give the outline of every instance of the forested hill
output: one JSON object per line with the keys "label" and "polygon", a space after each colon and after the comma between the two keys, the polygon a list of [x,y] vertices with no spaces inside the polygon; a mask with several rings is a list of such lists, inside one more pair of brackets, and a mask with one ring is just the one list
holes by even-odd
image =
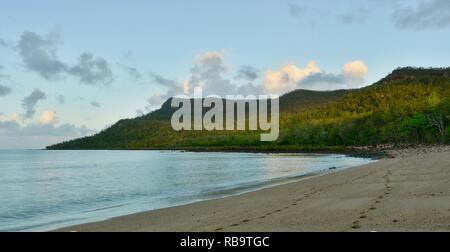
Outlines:
{"label": "forested hill", "polygon": [[[351,91],[347,90],[323,91],[319,91],[307,90],[299,89],[286,94],[280,97],[280,111],[283,113],[287,113],[297,111],[302,111],[323,105],[329,102],[338,100]],[[137,119],[150,120],[156,119],[161,120],[170,120],[172,114],[175,112],[176,108],[171,108],[171,97],[162,104],[161,108],[139,118]]]}
{"label": "forested hill", "polygon": [[450,68],[432,68],[428,69],[407,67],[397,69],[384,78],[370,86],[354,90],[322,91],[297,90],[280,97],[280,138],[275,142],[259,142],[260,132],[240,131],[173,131],[169,121],[174,109],[170,107],[170,99],[158,110],[138,118],[121,120],[109,128],[93,136],[77,139],[47,147],[49,149],[141,149],[164,148],[215,148],[276,149],[299,149],[313,147],[351,146],[390,143],[439,143],[450,142]]}

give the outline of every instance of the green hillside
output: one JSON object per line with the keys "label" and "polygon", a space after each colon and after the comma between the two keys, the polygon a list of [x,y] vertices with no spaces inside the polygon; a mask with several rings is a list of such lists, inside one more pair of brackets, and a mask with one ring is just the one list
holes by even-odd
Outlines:
{"label": "green hillside", "polygon": [[439,143],[450,142],[450,68],[435,68],[431,69],[413,68],[399,68],[384,78],[370,86],[354,90],[323,91],[297,90],[280,97],[280,136],[277,142],[259,142],[260,132],[240,131],[185,131],[177,132],[171,129],[170,117],[174,110],[170,106],[170,100],[166,101],[160,109],[139,118],[121,120],[109,128],[93,136],[74,140],[47,147],[49,149],[141,149],[164,148],[236,148],[277,150],[315,148],[320,147],[329,148],[345,146],[370,145],[388,143]]}

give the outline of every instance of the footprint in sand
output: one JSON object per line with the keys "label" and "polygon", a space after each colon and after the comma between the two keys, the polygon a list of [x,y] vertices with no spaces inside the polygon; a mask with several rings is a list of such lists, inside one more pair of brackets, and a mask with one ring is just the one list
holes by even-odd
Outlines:
{"label": "footprint in sand", "polygon": [[358,229],[362,227],[359,225],[359,221],[354,221],[352,227],[350,228],[354,229]]}
{"label": "footprint in sand", "polygon": [[[388,195],[389,195],[392,188],[390,185],[391,179],[390,181],[389,175],[393,174],[389,170],[388,173],[384,176],[383,177],[385,180],[384,187],[384,194],[377,197],[377,200],[373,203],[375,204],[379,204],[384,197],[383,195],[387,196]],[[369,209],[368,211],[364,211],[360,213],[359,219],[365,219],[369,217],[365,214],[369,211],[377,210],[376,209],[376,207],[372,205]],[[354,221],[353,224],[352,229],[358,229],[361,227],[359,221]],[[398,222],[398,220],[393,220],[393,224],[394,223]]]}

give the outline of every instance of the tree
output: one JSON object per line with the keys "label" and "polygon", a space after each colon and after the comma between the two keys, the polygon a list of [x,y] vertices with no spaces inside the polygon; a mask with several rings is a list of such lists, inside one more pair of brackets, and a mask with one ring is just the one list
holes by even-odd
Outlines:
{"label": "tree", "polygon": [[445,131],[447,142],[450,143],[450,126],[448,126]]}
{"label": "tree", "polygon": [[424,132],[427,125],[428,125],[428,121],[426,116],[422,113],[418,113],[420,114],[416,114],[412,117],[407,119],[403,122],[401,126],[403,134],[405,132],[407,136],[411,135],[415,137],[417,143],[419,143],[423,141]]}
{"label": "tree", "polygon": [[441,111],[440,111],[430,114],[427,115],[428,123],[429,121],[430,126],[435,128],[438,132],[440,137],[441,143],[444,143],[445,141],[445,124],[444,126],[445,120],[444,122],[445,119]]}

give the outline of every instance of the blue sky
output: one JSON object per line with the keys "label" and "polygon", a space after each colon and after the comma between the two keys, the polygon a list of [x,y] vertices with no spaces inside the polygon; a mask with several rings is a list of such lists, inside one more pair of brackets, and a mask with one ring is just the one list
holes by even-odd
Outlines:
{"label": "blue sky", "polygon": [[193,86],[203,85],[208,92],[222,95],[230,93],[284,93],[296,88],[319,89],[353,88],[367,85],[381,78],[398,66],[448,67],[450,56],[450,0],[359,0],[277,1],[273,0],[221,1],[192,0],[188,1],[26,1],[3,1],[0,10],[0,148],[41,148],[48,144],[96,132],[123,118],[131,118],[156,108],[167,97],[184,92],[189,93]]}

